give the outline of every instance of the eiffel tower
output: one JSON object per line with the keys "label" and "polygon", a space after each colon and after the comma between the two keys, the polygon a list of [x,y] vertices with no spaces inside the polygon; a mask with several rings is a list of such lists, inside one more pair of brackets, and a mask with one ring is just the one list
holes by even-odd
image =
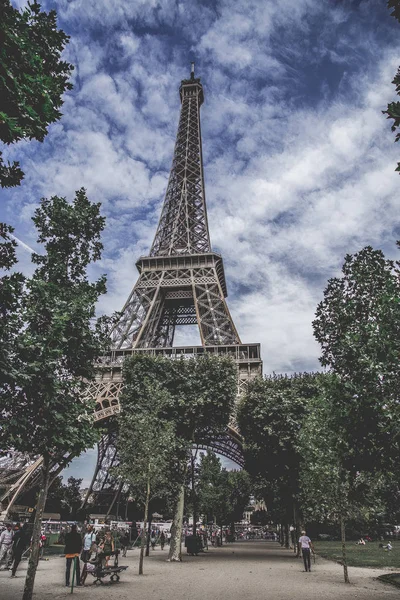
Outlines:
{"label": "eiffel tower", "polygon": [[[136,264],[139,277],[111,334],[112,350],[98,362],[96,380],[88,386],[87,397],[96,400],[95,421],[108,429],[98,445],[98,458],[94,476],[85,501],[93,494],[111,511],[123,487],[110,473],[110,469],[118,460],[115,444],[116,433],[114,416],[120,412],[119,395],[123,385],[121,371],[124,358],[132,353],[143,352],[174,358],[182,355],[197,356],[207,352],[232,356],[237,365],[238,379],[238,396],[242,393],[248,381],[262,373],[259,344],[242,344],[227,305],[227,290],[222,257],[211,249],[206,207],[200,121],[200,108],[204,101],[204,93],[200,79],[195,77],[193,62],[190,78],[182,81],[179,89],[181,109],[172,166],[159,222],[149,256],[140,257]],[[217,439],[204,440],[199,445],[213,450],[242,466],[243,462],[240,437],[233,416],[228,431]],[[182,325],[198,325],[202,346],[173,347],[176,327]]]}
{"label": "eiffel tower", "polygon": [[198,324],[202,346],[241,344],[225,300],[227,293],[222,257],[211,250],[206,208],[200,126],[200,108],[204,99],[203,89],[199,79],[195,78],[192,64],[191,79],[181,81],[180,96],[182,105],[172,167],[160,219],[149,256],[140,258],[136,264],[140,275],[122,311],[122,317],[112,333],[113,346],[117,349],[124,348],[164,348],[173,346],[176,325]]}

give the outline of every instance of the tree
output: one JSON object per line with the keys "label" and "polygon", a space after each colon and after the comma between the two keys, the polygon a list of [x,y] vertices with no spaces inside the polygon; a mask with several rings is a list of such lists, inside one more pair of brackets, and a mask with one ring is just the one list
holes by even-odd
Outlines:
{"label": "tree", "polygon": [[[232,412],[237,392],[237,373],[235,363],[228,357],[206,354],[201,357],[178,361],[170,361],[172,378],[170,382],[174,400],[169,411],[169,417],[176,425],[176,433],[178,437],[186,447],[186,460],[182,465],[182,471],[185,476],[190,456],[191,448],[199,444],[212,446],[212,441],[214,437],[226,432],[230,416]],[[183,480],[175,513],[169,555],[169,561],[181,561],[181,538],[185,491],[185,485]]]}
{"label": "tree", "polygon": [[235,521],[241,520],[245,508],[248,504],[251,493],[251,481],[247,471],[228,471],[222,467],[219,458],[212,452],[208,450],[207,454],[202,454],[198,470],[198,474],[197,491],[199,499],[199,506],[200,510],[206,517],[207,522],[213,520],[220,525],[230,525],[231,533],[234,536],[235,526]]}
{"label": "tree", "polygon": [[228,494],[229,512],[226,518],[226,522],[230,524],[231,535],[235,535],[235,523],[242,520],[244,511],[249,502],[249,499],[252,492],[252,482],[248,473],[244,469],[239,471],[232,471],[228,472]]}
{"label": "tree", "polygon": [[[53,10],[48,13],[40,11],[40,4],[34,1],[21,11],[12,7],[9,0],[2,0],[0,10],[0,140],[7,145],[23,139],[35,139],[42,142],[50,124],[60,119],[61,115],[60,109],[63,103],[62,96],[66,90],[73,89],[69,79],[73,66],[61,59],[61,53],[70,39],[63,31],[57,29],[56,12]],[[24,176],[18,162],[5,164],[0,151],[0,187],[10,187],[19,185]]]}
{"label": "tree", "polygon": [[77,520],[80,507],[82,503],[81,490],[82,479],[80,478],[69,477],[66,484],[62,484],[62,477],[58,476],[54,480],[49,488],[47,497],[45,510],[48,512],[53,512],[60,513],[62,520]]}
{"label": "tree", "polygon": [[[237,377],[236,366],[230,358],[206,354],[198,358],[174,360],[138,354],[129,364],[132,381],[139,391],[141,382],[149,380],[167,395],[168,400],[161,407],[158,418],[173,424],[176,438],[180,444],[179,448],[183,458],[174,456],[177,466],[177,480],[180,480],[178,498],[176,502],[175,512],[169,556],[169,560],[174,561],[181,560],[181,537],[187,467],[190,457],[191,448],[197,444],[211,444],[214,436],[225,433],[237,392]],[[173,450],[177,446],[173,446],[170,455],[174,457]]]}
{"label": "tree", "polygon": [[[321,363],[331,369],[324,400],[312,423],[319,464],[313,474],[308,469],[306,478],[317,491],[324,488],[329,498],[328,503],[340,518],[344,556],[345,552],[345,522],[362,503],[357,496],[360,490],[366,504],[366,489],[372,488],[370,480],[379,481],[383,477],[391,479],[397,475],[400,455],[399,409],[398,404],[399,393],[400,309],[400,288],[398,267],[391,261],[386,260],[382,252],[367,247],[354,255],[347,255],[342,269],[343,277],[330,279],[324,293],[324,299],[318,306],[313,324],[314,334],[322,349]],[[348,582],[348,575],[345,567],[345,581]]]}
{"label": "tree", "polygon": [[354,472],[348,468],[349,462],[348,458],[353,448],[347,444],[341,433],[343,418],[342,410],[343,404],[336,401],[341,392],[337,377],[329,374],[324,380],[324,385],[319,396],[313,399],[310,408],[299,435],[299,444],[303,459],[300,469],[300,495],[304,517],[309,520],[316,520],[339,524],[342,544],[342,560],[345,583],[350,583],[349,579],[346,552],[346,524],[353,519],[363,519],[366,509],[373,510],[380,501],[378,492],[382,484],[381,474],[372,475],[365,472]]}
{"label": "tree", "polygon": [[116,470],[119,477],[129,486],[131,494],[144,510],[144,526],[142,532],[139,565],[139,574],[143,574],[143,564],[146,534],[146,526],[149,519],[149,505],[151,501],[176,493],[179,483],[179,464],[182,460],[182,445],[176,435],[174,422],[165,418],[171,403],[171,395],[153,375],[159,366],[158,361],[148,356],[139,354],[126,359],[123,368],[124,387],[120,400],[122,412],[118,419],[118,451],[120,463]]}
{"label": "tree", "polygon": [[214,521],[214,524],[225,524],[224,516],[228,513],[228,507],[227,472],[222,469],[220,460],[213,451],[209,451],[205,454],[201,454],[198,472],[198,492],[200,512],[205,515],[207,522]]}
{"label": "tree", "polygon": [[22,327],[15,336],[13,347],[17,349],[18,369],[9,382],[3,382],[0,391],[0,412],[1,416],[0,443],[3,448],[14,448],[20,452],[34,453],[42,457],[40,494],[37,501],[32,548],[23,599],[31,600],[38,556],[41,520],[47,494],[51,464],[56,463],[67,455],[78,455],[82,450],[93,446],[97,438],[92,419],[94,403],[89,400],[82,401],[86,382],[94,377],[94,361],[103,352],[108,339],[105,319],[95,320],[95,305],[98,298],[106,290],[104,277],[91,284],[87,277],[87,268],[90,263],[99,259],[101,254],[100,234],[104,227],[104,218],[100,216],[100,204],[91,204],[82,188],[71,205],[63,198],[43,199],[33,218],[39,233],[38,241],[44,245],[45,254],[33,254],[32,259],[37,266],[33,277],[26,282],[21,301],[21,313]]}
{"label": "tree", "polygon": [[268,507],[276,519],[285,525],[285,545],[289,548],[289,525],[292,521],[298,531],[300,518],[298,502],[299,482],[299,471],[302,457],[298,447],[298,435],[307,412],[310,399],[319,393],[322,375],[305,373],[291,377],[275,376],[264,379],[259,378],[251,382],[240,403],[237,417],[240,430],[243,436],[246,468],[253,480],[254,492],[258,497],[263,497]]}
{"label": "tree", "polygon": [[322,349],[321,364],[330,368],[337,377],[336,390],[336,402],[340,404],[341,419],[339,423],[343,443],[350,449],[346,468],[354,472],[371,470],[391,472],[396,469],[400,455],[400,434],[398,425],[399,411],[398,401],[400,390],[399,364],[400,346],[400,285],[398,268],[393,262],[386,259],[381,251],[367,247],[354,255],[347,255],[342,269],[343,277],[329,280],[323,300],[318,306],[313,324],[314,334]]}
{"label": "tree", "polygon": [[82,478],[75,478],[71,476],[67,481],[67,485],[63,486],[64,488],[63,508],[67,511],[69,515],[71,520],[77,520],[79,510],[82,503],[81,490]]}

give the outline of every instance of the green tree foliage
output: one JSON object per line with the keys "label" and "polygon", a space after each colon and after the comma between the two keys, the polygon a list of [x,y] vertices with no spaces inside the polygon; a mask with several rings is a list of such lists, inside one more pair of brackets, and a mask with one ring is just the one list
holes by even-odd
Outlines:
{"label": "green tree foliage", "polygon": [[297,495],[299,491],[299,471],[302,457],[298,444],[298,435],[307,413],[310,400],[318,394],[323,374],[305,374],[290,377],[274,376],[264,379],[260,378],[251,382],[239,405],[238,416],[238,424],[244,439],[244,450],[247,469],[253,479],[256,495],[265,499],[268,509],[277,521],[288,524],[299,520]]}
{"label": "green tree foliage", "polygon": [[251,481],[247,471],[228,471],[222,467],[219,458],[212,452],[208,450],[207,454],[202,454],[200,460],[198,471],[197,491],[200,511],[206,518],[206,522],[215,521],[219,525],[230,525],[233,534],[235,522],[241,520],[243,515],[244,510],[248,503],[251,493]]}
{"label": "green tree foliage", "polygon": [[[386,111],[382,111],[383,113],[388,115],[387,118],[393,120],[391,129],[394,133],[399,129],[400,125],[400,102],[396,101],[388,104]],[[400,22],[400,0],[388,0],[387,4],[389,9],[391,10],[391,14],[396,20]],[[400,66],[392,82],[396,87],[396,91],[397,95],[400,95]],[[395,138],[395,142],[398,142],[400,138],[400,133],[397,131]],[[400,172],[400,163],[398,163],[396,171]]]}
{"label": "green tree foliage", "polygon": [[231,532],[233,535],[235,522],[241,521],[243,517],[243,513],[249,501],[249,498],[252,492],[252,481],[247,471],[243,470],[239,471],[228,471],[228,500],[229,510],[227,516],[226,514],[225,522],[231,526]]}
{"label": "green tree foliage", "polygon": [[322,349],[321,363],[337,375],[336,396],[338,426],[344,446],[349,449],[346,469],[353,472],[373,470],[391,472],[397,468],[400,455],[399,411],[398,402],[400,387],[399,367],[400,343],[400,288],[398,267],[391,261],[386,260],[382,252],[368,246],[355,255],[347,255],[342,269],[343,277],[330,279],[324,294],[324,300],[317,306],[316,318],[313,323],[314,334]]}
{"label": "green tree foliage", "polygon": [[[42,142],[50,124],[60,119],[63,93],[72,88],[69,79],[73,66],[61,59],[61,53],[70,38],[61,30],[57,30],[56,11],[42,12],[39,4],[35,1],[31,2],[21,11],[14,8],[8,0],[2,0],[0,7],[0,140],[7,145],[23,139],[35,139]],[[5,163],[0,152],[0,187],[10,187],[19,185],[24,175],[17,162]]]}
{"label": "green tree foliage", "polygon": [[[3,386],[10,385],[16,379],[20,363],[16,341],[16,337],[22,326],[21,313],[21,305],[24,281],[25,279],[21,273],[14,272],[2,275],[0,280],[0,381]],[[12,237],[13,228],[0,222],[0,268],[8,272],[17,262],[15,250],[17,244]]]}
{"label": "green tree foliage", "polygon": [[[177,436],[175,423],[167,418],[168,410],[172,403],[171,393],[153,376],[158,367],[164,367],[150,357],[141,355],[135,355],[125,361],[123,368],[124,387],[120,399],[122,413],[118,420],[119,433],[118,438],[118,450],[120,463],[116,470],[119,477],[129,486],[131,494],[137,503],[143,507],[145,525],[148,520],[149,505],[152,500],[161,499],[176,495],[181,477],[179,465],[186,456],[186,449]],[[143,574],[143,563],[146,533],[143,527],[139,565],[139,574]]]}
{"label": "green tree foliage", "polygon": [[32,258],[37,267],[32,278],[26,281],[21,300],[21,328],[14,335],[13,344],[17,357],[17,365],[12,380],[2,383],[0,390],[0,445],[4,448],[14,448],[18,451],[37,454],[43,457],[41,490],[38,499],[33,538],[33,549],[28,569],[24,600],[31,600],[36,567],[41,520],[47,493],[51,463],[58,462],[66,455],[77,455],[95,443],[97,436],[92,423],[93,401],[82,401],[86,381],[94,377],[94,360],[103,352],[108,339],[105,319],[95,320],[95,305],[99,297],[106,289],[104,276],[92,284],[87,277],[87,266],[100,258],[101,249],[100,234],[104,227],[104,219],[100,214],[100,205],[90,203],[83,189],[78,191],[72,204],[56,196],[49,200],[43,199],[33,218],[39,233],[38,241],[44,245],[44,255],[34,254]]}
{"label": "green tree foliage", "polygon": [[398,402],[399,395],[400,309],[400,288],[398,267],[391,261],[386,260],[382,252],[367,247],[354,255],[346,255],[341,277],[330,280],[324,293],[324,300],[317,306],[316,318],[313,324],[315,336],[322,348],[321,364],[331,368],[331,375],[327,378],[324,393],[304,428],[313,440],[312,446],[302,448],[307,456],[307,467],[303,476],[303,486],[306,496],[313,494],[315,511],[340,518],[346,582],[348,578],[345,556],[345,523],[367,508],[379,504],[379,494],[371,495],[370,490],[384,490],[389,481],[398,480],[400,451],[399,413]]}
{"label": "green tree foliage", "polygon": [[141,385],[148,380],[165,395],[165,401],[159,411],[158,419],[170,423],[185,459],[174,456],[174,451],[170,452],[178,467],[177,477],[180,481],[180,489],[175,515],[170,554],[170,560],[180,560],[180,545],[184,500],[184,485],[191,448],[198,443],[207,444],[217,435],[225,432],[232,412],[237,390],[237,376],[235,363],[229,358],[206,354],[198,358],[172,360],[139,354],[128,360],[130,388],[132,392],[133,404],[142,400],[134,394],[139,394]]}
{"label": "green tree foliage", "polygon": [[56,476],[50,484],[48,490],[45,507],[45,512],[55,513],[59,513],[64,521],[64,516],[62,513],[62,503],[64,496],[64,487],[62,482],[63,480],[61,476]]}
{"label": "green tree foliage", "polygon": [[366,522],[367,518],[371,519],[371,513],[378,513],[384,505],[380,496],[384,480],[381,473],[372,475],[367,472],[355,472],[348,469],[349,457],[353,452],[353,446],[346,443],[346,436],[342,436],[343,421],[345,416],[342,412],[344,404],[338,401],[341,391],[337,375],[326,375],[320,395],[313,398],[299,435],[299,446],[303,458],[300,468],[300,484],[303,515],[307,520],[340,524],[342,543],[342,560],[345,582],[349,583],[346,553],[346,525],[349,521],[354,520]]}
{"label": "green tree foliage", "polygon": [[77,520],[80,515],[79,514],[80,507],[82,503],[81,490],[82,479],[78,478],[68,477],[67,484],[63,484],[61,476],[57,476],[49,488],[45,508],[46,512],[52,512],[59,513],[62,520]]}
{"label": "green tree foliage", "polygon": [[80,507],[82,503],[81,490],[82,478],[75,478],[71,476],[67,481],[67,485],[63,485],[64,491],[64,495],[62,505],[65,511],[68,511],[71,520],[77,520]]}
{"label": "green tree foliage", "polygon": [[200,512],[206,516],[206,522],[216,521],[214,522],[220,525],[225,524],[225,516],[228,512],[227,471],[222,469],[220,459],[216,456],[214,452],[208,451],[207,454],[201,454],[198,472],[198,479],[197,490],[199,501]]}

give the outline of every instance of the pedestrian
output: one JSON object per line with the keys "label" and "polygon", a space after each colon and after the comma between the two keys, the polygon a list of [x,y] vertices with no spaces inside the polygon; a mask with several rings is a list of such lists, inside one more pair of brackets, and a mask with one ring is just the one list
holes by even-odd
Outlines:
{"label": "pedestrian", "polygon": [[66,586],[70,586],[70,574],[72,562],[75,561],[76,566],[75,570],[76,576],[76,585],[79,586],[81,585],[80,580],[80,571],[79,558],[82,548],[82,540],[80,535],[77,531],[77,527],[75,523],[71,527],[71,531],[65,535],[65,547],[64,551],[66,560]]}
{"label": "pedestrian", "polygon": [[89,561],[91,554],[97,551],[96,539],[96,535],[91,525],[89,525],[83,539],[83,548],[81,558],[84,563]]}
{"label": "pedestrian", "polygon": [[47,538],[44,531],[42,530],[39,542],[39,553],[38,560],[41,559],[43,559]]}
{"label": "pedestrian", "polygon": [[24,552],[28,546],[30,541],[30,537],[28,534],[28,523],[24,523],[21,529],[15,532],[13,540],[12,552],[13,556],[13,560],[11,577],[16,577],[16,571],[21,560],[22,556]]}
{"label": "pedestrian", "polygon": [[156,530],[153,529],[151,533],[151,544],[152,550],[155,550],[156,541],[157,539],[156,534]]}
{"label": "pedestrian", "polygon": [[166,537],[164,531],[162,531],[160,537],[160,542],[161,550],[163,550],[165,545]]}
{"label": "pedestrian", "polygon": [[12,560],[12,548],[14,533],[12,530],[12,524],[8,523],[5,530],[1,533],[0,538],[0,565],[4,559],[5,561],[5,571],[10,567]]}
{"label": "pedestrian", "polygon": [[306,535],[306,531],[302,530],[298,543],[299,551],[300,554],[300,548],[302,553],[304,564],[305,571],[311,571],[311,561],[310,556],[312,550],[314,554],[314,550],[313,545],[310,538]]}
{"label": "pedestrian", "polygon": [[105,567],[107,568],[109,565],[109,560],[111,555],[114,551],[114,541],[112,537],[112,534],[110,530],[108,530],[105,535],[105,536],[104,540],[101,546],[101,548],[103,552],[105,560]]}
{"label": "pedestrian", "polygon": [[123,557],[126,557],[127,553],[127,549],[129,545],[130,542],[128,533],[126,530],[121,537],[120,539],[120,543]]}

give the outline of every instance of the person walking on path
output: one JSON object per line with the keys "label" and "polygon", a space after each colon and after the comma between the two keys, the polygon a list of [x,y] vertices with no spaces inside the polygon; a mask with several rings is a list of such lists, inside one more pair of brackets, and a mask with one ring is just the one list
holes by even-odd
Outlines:
{"label": "person walking on path", "polygon": [[64,551],[66,560],[66,570],[65,574],[66,578],[66,586],[70,586],[70,574],[72,562],[75,560],[76,562],[76,567],[75,571],[76,575],[76,585],[79,586],[81,585],[80,580],[80,575],[79,556],[81,552],[82,548],[82,540],[80,535],[77,531],[77,527],[75,524],[71,526],[71,531],[65,535],[65,547]]}
{"label": "person walking on path", "polygon": [[30,536],[28,533],[28,523],[24,523],[21,529],[15,532],[13,540],[12,552],[13,554],[13,560],[11,577],[16,577],[16,571],[21,560],[23,554],[30,542]]}
{"label": "person walking on path", "polygon": [[301,550],[304,563],[304,567],[306,572],[311,570],[311,557],[310,559],[311,549],[314,554],[313,545],[310,538],[306,535],[306,531],[302,530],[298,543],[299,547],[299,553],[301,548]]}
{"label": "person walking on path", "polygon": [[166,537],[164,531],[162,531],[160,535],[160,540],[161,550],[163,550],[165,545]]}
{"label": "person walking on path", "polygon": [[11,557],[14,533],[12,530],[12,524],[8,523],[5,530],[1,533],[0,538],[0,565],[4,559],[6,564],[5,569],[8,569],[12,561],[12,555]]}
{"label": "person walking on path", "polygon": [[120,540],[120,544],[122,552],[122,556],[125,557],[126,557],[127,553],[127,549],[129,545],[129,536],[127,531],[125,531],[121,537]]}

